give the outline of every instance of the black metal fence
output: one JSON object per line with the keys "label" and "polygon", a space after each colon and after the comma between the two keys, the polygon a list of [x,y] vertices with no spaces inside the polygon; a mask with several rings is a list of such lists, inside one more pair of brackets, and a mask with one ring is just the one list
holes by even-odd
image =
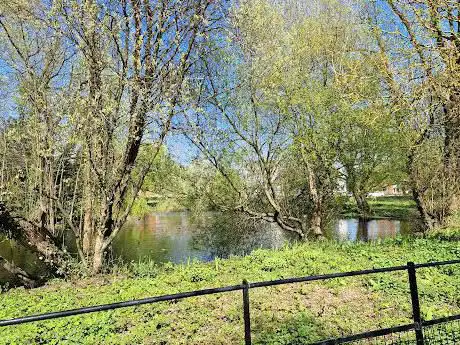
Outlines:
{"label": "black metal fence", "polygon": [[434,262],[418,264],[408,261],[407,265],[330,274],[283,279],[250,283],[244,279],[242,284],[217,288],[199,290],[122,302],[48,313],[5,320],[0,320],[0,327],[9,326],[70,316],[128,307],[165,301],[175,301],[192,297],[229,292],[238,290],[242,291],[244,330],[245,345],[251,345],[250,293],[250,289],[286,284],[324,280],[345,277],[400,271],[407,271],[408,275],[413,316],[413,323],[371,331],[344,337],[324,340],[311,345],[325,345],[355,343],[363,342],[373,344],[415,344],[419,345],[436,344],[460,344],[460,314],[428,321],[423,321],[421,317],[416,272],[417,268],[435,267],[456,264],[460,264],[460,260],[452,260],[450,261]]}

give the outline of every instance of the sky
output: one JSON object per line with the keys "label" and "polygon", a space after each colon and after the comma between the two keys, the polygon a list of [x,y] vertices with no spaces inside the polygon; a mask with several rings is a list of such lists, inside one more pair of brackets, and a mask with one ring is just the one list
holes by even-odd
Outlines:
{"label": "sky", "polygon": [[[0,117],[16,117],[17,113],[15,109],[14,97],[14,93],[16,86],[11,80],[11,76],[12,70],[0,56]],[[174,159],[180,163],[186,165],[199,155],[199,151],[185,138],[181,134],[173,133],[167,137],[166,142],[169,152]],[[377,4],[382,10],[382,16],[389,19],[392,15],[391,10],[384,0],[377,0]],[[398,28],[404,32],[403,28],[391,26],[391,21],[388,21],[386,25],[383,29],[389,31],[393,31]]]}

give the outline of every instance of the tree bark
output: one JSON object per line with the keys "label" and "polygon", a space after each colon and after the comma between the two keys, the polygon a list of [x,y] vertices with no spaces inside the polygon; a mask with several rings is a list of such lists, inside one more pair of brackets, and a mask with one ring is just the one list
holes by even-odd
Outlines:
{"label": "tree bark", "polygon": [[307,164],[307,170],[309,186],[310,196],[311,201],[313,204],[313,210],[310,219],[310,228],[316,239],[320,239],[325,238],[322,229],[322,212],[321,197],[316,184],[316,177],[313,172],[309,164]]}
{"label": "tree bark", "polygon": [[[92,246],[94,230],[93,221],[92,203],[91,199],[91,195],[88,191],[84,196],[84,212],[82,234],[82,249],[85,256],[88,257],[92,255],[93,250]],[[86,189],[90,187],[85,187]]]}
{"label": "tree bark", "polygon": [[318,239],[323,239],[324,235],[322,229],[322,215],[320,209],[319,211],[317,207],[316,206],[311,216],[310,227],[311,231],[317,240]]}
{"label": "tree bark", "polygon": [[460,90],[455,89],[449,99],[444,109],[444,127],[445,131],[444,150],[444,155],[443,160],[446,184],[448,185],[445,197],[446,197],[445,208],[445,215],[449,216],[455,207],[454,203],[456,198],[459,194],[460,190],[460,113]]}
{"label": "tree bark", "polygon": [[94,243],[92,257],[92,274],[94,275],[99,273],[102,271],[104,259],[104,253],[105,251],[103,234],[102,236],[100,233],[96,233],[98,234],[94,237]]}
{"label": "tree bark", "polygon": [[423,231],[427,231],[434,228],[436,226],[436,222],[435,218],[430,215],[428,211],[421,192],[418,186],[415,168],[414,164],[415,154],[416,147],[422,143],[426,136],[426,130],[417,141],[417,146],[411,148],[408,158],[407,168],[409,177],[409,182],[413,197],[423,225]]}
{"label": "tree bark", "polygon": [[417,187],[418,186],[412,186],[412,192],[413,198],[416,203],[416,206],[420,216],[423,226],[423,230],[424,232],[430,230],[434,228],[438,225],[436,219],[429,214],[422,196]]}

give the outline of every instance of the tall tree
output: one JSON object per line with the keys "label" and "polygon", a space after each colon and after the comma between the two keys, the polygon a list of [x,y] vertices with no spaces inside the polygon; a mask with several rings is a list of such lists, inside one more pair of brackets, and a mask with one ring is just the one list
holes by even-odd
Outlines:
{"label": "tall tree", "polygon": [[[347,81],[365,79],[367,71],[355,67],[365,62],[366,55],[371,53],[363,40],[365,28],[351,10],[336,2],[322,1],[320,15],[312,15],[306,10],[303,15],[293,15],[282,6],[263,1],[246,1],[236,7],[229,36],[230,44],[222,49],[222,53],[203,67],[210,77],[200,85],[207,95],[198,106],[195,119],[187,113],[189,128],[188,136],[228,182],[228,186],[233,190],[231,207],[252,217],[276,223],[285,230],[293,231],[304,239],[310,232],[321,238],[328,215],[333,207],[334,195],[337,189],[339,161],[337,150],[346,148],[338,145],[340,139],[336,125],[355,108],[368,108],[369,94],[350,97],[358,88],[343,93]],[[378,83],[377,77],[366,84]],[[363,116],[368,113],[361,109]]]}
{"label": "tall tree", "polygon": [[[48,230],[50,242],[56,242],[53,229],[59,221],[61,227],[72,230],[80,258],[95,274],[102,269],[104,255],[126,220],[146,175],[151,168],[171,125],[174,116],[180,110],[187,86],[193,78],[195,68],[208,34],[218,26],[220,15],[218,3],[205,0],[175,1],[63,1],[52,2],[36,2],[31,4],[11,3],[2,6],[1,26],[3,39],[8,43],[7,57],[11,66],[16,69],[19,83],[27,86],[20,89],[24,99],[23,119],[30,123],[33,110],[46,120],[37,129],[37,152],[29,151],[24,156],[30,155],[42,163],[36,168],[44,177],[36,182],[31,195],[50,206],[38,216],[34,210],[44,208],[33,201],[28,212],[19,213],[33,225],[32,231]],[[134,173],[140,148],[143,142],[147,142],[155,149]],[[67,196],[56,184],[72,181]],[[39,227],[36,222],[39,217],[44,218]],[[70,174],[70,179],[60,178]],[[49,108],[56,103],[55,109]]]}
{"label": "tall tree", "polygon": [[[387,83],[390,89],[395,107],[399,112],[402,124],[409,128],[408,173],[414,198],[426,228],[442,225],[455,208],[459,193],[460,161],[460,118],[458,106],[459,94],[459,26],[458,15],[460,7],[457,1],[444,0],[411,2],[392,0],[375,3],[372,13],[378,45],[383,55],[387,72]],[[384,32],[389,28],[391,33]]]}

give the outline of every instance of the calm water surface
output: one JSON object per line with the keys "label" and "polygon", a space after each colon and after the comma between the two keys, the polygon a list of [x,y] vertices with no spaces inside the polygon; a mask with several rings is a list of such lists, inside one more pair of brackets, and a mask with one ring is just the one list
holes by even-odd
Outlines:
{"label": "calm water surface", "polygon": [[[190,260],[198,260],[209,261],[216,257],[227,257],[231,255],[244,255],[257,248],[279,248],[287,243],[297,240],[295,236],[282,230],[274,224],[263,223],[252,221],[244,221],[233,215],[225,215],[214,213],[208,213],[197,218],[192,216],[187,212],[167,212],[148,215],[140,219],[130,219],[113,244],[112,256],[120,258],[124,261],[133,261],[150,260],[160,263],[171,262],[178,263]],[[387,219],[362,221],[357,219],[340,219],[332,223],[326,233],[327,237],[340,241],[370,241],[410,234],[414,229],[413,222]],[[12,261],[29,272],[35,274],[41,270],[40,261],[35,255],[24,248],[0,236],[0,255]],[[0,283],[11,279],[8,273],[0,267]]]}
{"label": "calm water surface", "polygon": [[[149,258],[157,262],[183,262],[189,259],[211,260],[215,257],[227,257],[231,255],[244,255],[257,248],[278,248],[289,242],[295,241],[297,237],[282,230],[274,224],[262,223],[248,223],[243,226],[234,224],[227,219],[221,220],[219,215],[206,215],[203,223],[203,219],[199,222],[194,221],[187,212],[171,212],[167,213],[155,213],[136,220],[131,220],[114,243],[114,253],[127,260],[141,260],[145,258]],[[410,234],[413,230],[413,222],[397,220],[384,219],[363,221],[356,219],[340,219],[331,224],[326,233],[327,237],[340,241],[370,241]]]}

